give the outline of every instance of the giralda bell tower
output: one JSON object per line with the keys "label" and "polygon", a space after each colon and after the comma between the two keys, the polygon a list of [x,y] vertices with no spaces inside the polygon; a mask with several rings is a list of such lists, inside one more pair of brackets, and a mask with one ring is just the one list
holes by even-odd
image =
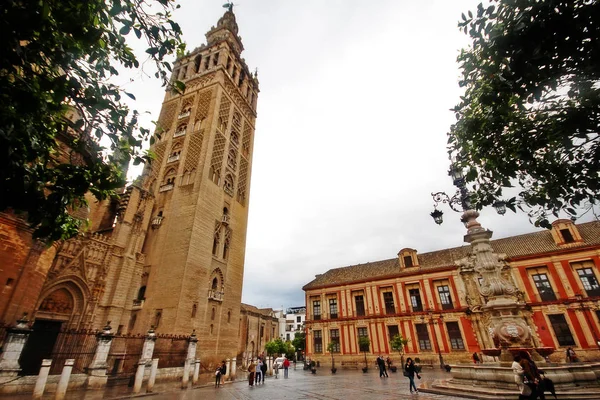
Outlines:
{"label": "giralda bell tower", "polygon": [[139,304],[140,308],[132,319],[131,331],[144,332],[153,324],[158,332],[188,334],[196,330],[201,354],[234,356],[237,348],[248,214],[248,208],[257,100],[259,85],[256,73],[252,74],[241,55],[243,48],[232,6],[206,34],[207,43],[176,61],[172,78],[182,80],[186,86],[184,94],[167,91],[158,121],[163,136],[151,148],[157,157],[145,171],[144,186],[155,197],[152,223],[143,247],[146,258]]}

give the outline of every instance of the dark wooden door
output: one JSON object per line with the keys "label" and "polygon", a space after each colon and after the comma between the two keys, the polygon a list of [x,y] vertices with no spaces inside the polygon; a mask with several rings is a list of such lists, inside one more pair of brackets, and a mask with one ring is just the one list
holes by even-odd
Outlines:
{"label": "dark wooden door", "polygon": [[36,320],[33,326],[33,330],[29,336],[22,353],[19,361],[22,370],[20,375],[37,375],[41,367],[41,363],[43,359],[51,358],[52,352],[60,330],[62,322],[49,320]]}

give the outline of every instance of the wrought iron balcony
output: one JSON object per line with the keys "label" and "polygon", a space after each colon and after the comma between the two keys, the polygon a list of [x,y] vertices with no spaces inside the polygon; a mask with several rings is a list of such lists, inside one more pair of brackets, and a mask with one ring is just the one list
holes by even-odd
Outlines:
{"label": "wrought iron balcony", "polygon": [[152,228],[156,229],[157,228],[160,226],[164,217],[162,216],[157,216],[152,219],[151,224]]}
{"label": "wrought iron balcony", "polygon": [[174,138],[182,136],[186,134],[186,131],[184,130],[179,130],[181,131],[176,131],[173,136]]}
{"label": "wrought iron balcony", "polygon": [[189,117],[191,115],[191,111],[186,111],[188,112],[183,112],[178,115],[178,119],[183,119]]}

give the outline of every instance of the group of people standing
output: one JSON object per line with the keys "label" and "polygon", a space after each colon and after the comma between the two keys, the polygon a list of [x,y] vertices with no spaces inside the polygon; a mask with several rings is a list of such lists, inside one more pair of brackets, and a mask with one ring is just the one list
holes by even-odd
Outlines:
{"label": "group of people standing", "polygon": [[[268,369],[267,361],[262,357],[258,357],[257,362],[251,361],[251,362],[248,368],[248,381],[250,386],[257,385],[261,383],[264,384],[264,380]],[[283,362],[284,373],[284,377],[288,379],[288,371],[290,364],[290,362],[286,357]],[[279,365],[275,363],[273,367],[274,373],[276,378],[278,377]]]}

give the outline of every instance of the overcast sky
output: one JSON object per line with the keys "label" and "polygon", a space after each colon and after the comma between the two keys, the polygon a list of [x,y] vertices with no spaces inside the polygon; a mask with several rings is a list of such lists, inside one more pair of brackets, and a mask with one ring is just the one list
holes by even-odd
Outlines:
{"label": "overcast sky", "polygon": [[[301,287],[328,269],[396,257],[400,248],[411,247],[421,253],[461,245],[465,230],[457,214],[444,207],[445,223],[438,227],[429,215],[433,208],[432,191],[455,191],[447,172],[446,134],[455,117],[449,110],[459,101],[457,54],[469,41],[456,27],[461,13],[475,9],[479,1],[467,0],[329,0],[276,1],[272,0],[242,0],[234,9],[245,49],[243,56],[251,70],[258,68],[260,87],[254,149],[243,295],[243,302],[257,306],[278,308],[304,305],[304,294]],[[204,34],[223,15],[222,0],[183,0],[176,16],[190,50],[205,42]],[[509,212],[502,218],[492,210],[484,210],[479,220],[497,238],[535,231],[526,215]],[[164,94],[159,83],[151,79],[138,79],[128,87],[139,98],[135,108],[150,111],[153,120],[157,118]]]}

